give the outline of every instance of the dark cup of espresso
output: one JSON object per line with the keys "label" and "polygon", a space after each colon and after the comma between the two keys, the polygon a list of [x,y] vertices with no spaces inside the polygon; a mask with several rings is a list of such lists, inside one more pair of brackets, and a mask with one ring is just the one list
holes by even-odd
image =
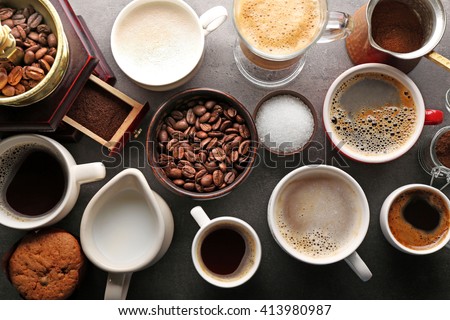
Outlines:
{"label": "dark cup of espresso", "polygon": [[89,164],[77,165],[69,152],[59,143],[49,138],[38,135],[26,134],[11,137],[4,140],[0,143],[0,224],[17,229],[33,229],[54,224],[66,216],[70,211],[77,200],[81,184],[105,178],[105,168],[103,164],[98,162]]}
{"label": "dark cup of espresso", "polygon": [[389,242],[395,247],[405,252],[415,254],[425,254],[435,252],[447,244],[450,239],[450,201],[442,192],[430,186],[418,184],[413,184],[402,187],[394,191],[385,201],[382,207],[380,217],[380,221],[383,233]]}
{"label": "dark cup of espresso", "polygon": [[191,210],[191,214],[199,225],[200,229],[194,238],[192,246],[192,257],[194,265],[201,277],[210,283],[220,287],[229,288],[238,286],[249,280],[257,270],[261,259],[261,244],[258,236],[252,227],[247,223],[240,219],[232,217],[221,217],[210,220],[201,207],[197,206]]}

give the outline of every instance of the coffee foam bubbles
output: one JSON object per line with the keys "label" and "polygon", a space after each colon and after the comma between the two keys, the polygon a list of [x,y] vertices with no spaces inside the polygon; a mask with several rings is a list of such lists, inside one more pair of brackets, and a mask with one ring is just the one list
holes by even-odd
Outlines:
{"label": "coffee foam bubbles", "polygon": [[306,177],[290,183],[283,189],[276,204],[276,220],[278,229],[287,243],[298,252],[314,258],[324,258],[336,255],[348,246],[357,235],[361,221],[362,206],[355,191],[350,184],[341,178],[316,175]]}
{"label": "coffee foam bubbles", "polygon": [[316,0],[311,1],[301,0],[291,0],[287,1],[283,0],[240,0],[235,15],[236,24],[243,38],[252,46],[259,50],[268,54],[279,55],[285,55],[293,53],[307,47],[315,38],[320,31],[321,15],[320,3]]}
{"label": "coffee foam bubbles", "polygon": [[187,75],[198,64],[203,49],[201,45],[203,36],[194,17],[183,8],[170,2],[156,1],[141,6],[130,11],[127,17],[117,27],[117,32],[113,35],[117,57],[120,57],[120,65],[126,72],[142,83],[146,83],[150,80],[161,84],[170,83]]}
{"label": "coffee foam bubbles", "polygon": [[350,148],[363,155],[381,155],[390,153],[405,145],[415,131],[417,124],[417,110],[410,91],[396,79],[382,74],[374,73],[357,74],[343,83],[335,92],[330,110],[331,125],[334,133]]}

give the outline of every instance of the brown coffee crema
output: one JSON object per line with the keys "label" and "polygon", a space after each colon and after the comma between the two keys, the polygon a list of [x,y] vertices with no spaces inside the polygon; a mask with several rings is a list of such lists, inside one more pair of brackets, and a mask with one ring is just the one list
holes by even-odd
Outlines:
{"label": "brown coffee crema", "polygon": [[417,109],[411,92],[399,81],[389,76],[373,72],[356,75],[342,83],[336,90],[331,102],[330,113],[331,124],[334,134],[350,148],[356,152],[366,156],[374,156],[388,154],[400,148],[408,141],[415,131],[417,124]]}
{"label": "brown coffee crema", "polygon": [[416,250],[424,250],[429,249],[437,245],[446,236],[449,231],[450,221],[450,210],[444,200],[437,194],[430,191],[417,189],[415,190],[409,190],[401,194],[395,198],[389,209],[388,218],[388,224],[391,232],[397,241],[409,248]]}
{"label": "brown coffee crema", "polygon": [[321,8],[318,0],[240,0],[235,10],[235,22],[241,36],[246,40],[249,45],[258,50],[269,55],[289,55],[298,51],[308,46],[316,37],[320,31],[321,25]]}
{"label": "brown coffee crema", "polygon": [[276,202],[275,213],[277,227],[284,240],[295,250],[302,254],[315,258],[326,258],[334,256],[347,248],[357,236],[362,220],[362,205],[358,195],[352,186],[342,178],[332,177],[320,174],[310,175],[289,183],[283,190]]}

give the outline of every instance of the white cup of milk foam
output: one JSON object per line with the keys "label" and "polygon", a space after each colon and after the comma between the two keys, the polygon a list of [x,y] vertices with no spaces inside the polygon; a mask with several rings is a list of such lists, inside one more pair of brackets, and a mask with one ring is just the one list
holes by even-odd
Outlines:
{"label": "white cup of milk foam", "polygon": [[199,17],[191,7],[182,0],[134,0],[121,11],[116,19],[112,29],[111,38],[111,49],[116,62],[125,74],[139,85],[147,89],[157,91],[166,91],[180,86],[192,79],[200,67],[204,53],[205,43],[205,36],[219,27],[227,19],[227,10],[221,6],[213,7]]}
{"label": "white cup of milk foam", "polygon": [[158,194],[151,190],[143,174],[137,169],[131,168],[124,170],[113,178],[95,194],[85,209],[81,222],[80,233],[81,244],[84,252],[90,261],[99,268],[109,273],[105,291],[105,299],[126,299],[132,273],[151,266],[161,258],[169,248],[173,235],[174,224],[171,211],[167,204]]}

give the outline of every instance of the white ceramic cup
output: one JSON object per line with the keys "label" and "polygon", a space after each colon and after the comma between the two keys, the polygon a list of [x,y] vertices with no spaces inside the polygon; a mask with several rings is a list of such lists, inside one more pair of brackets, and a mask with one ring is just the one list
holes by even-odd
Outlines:
{"label": "white ceramic cup", "polygon": [[205,49],[205,37],[224,23],[228,15],[226,9],[221,6],[213,7],[199,17],[187,3],[181,0],[135,0],[130,3],[120,12],[113,25],[111,36],[111,47],[113,55],[117,63],[124,73],[141,87],[155,91],[164,91],[173,89],[182,85],[191,80],[200,68]]}
{"label": "white ceramic cup", "polygon": [[[77,165],[74,159],[67,149],[54,140],[40,135],[32,134],[24,134],[10,137],[0,142],[0,158],[9,163],[9,165],[2,164],[2,173],[0,177],[0,224],[17,229],[35,229],[54,224],[64,218],[71,210],[77,201],[80,189],[80,185],[86,183],[104,179],[106,172],[104,165],[98,162]],[[23,214],[11,208],[6,199],[5,193],[11,180],[22,163],[26,155],[35,150],[42,150],[52,155],[60,164],[64,172],[65,190],[59,202],[50,210],[42,214],[33,216]],[[20,149],[17,154],[23,154],[17,158],[10,153],[14,151]]]}
{"label": "white ceramic cup", "polygon": [[139,170],[130,168],[124,170],[118,174],[96,193],[87,206],[82,217],[80,229],[80,238],[83,251],[91,262],[99,268],[108,272],[108,279],[106,286],[104,298],[116,300],[126,298],[131,278],[133,272],[141,270],[154,264],[166,253],[172,240],[174,227],[173,219],[171,211],[167,204],[158,194],[151,190],[143,174]]}
{"label": "white ceramic cup", "polygon": [[[199,205],[191,210],[191,214],[200,227],[192,243],[192,257],[194,265],[200,276],[208,282],[218,287],[229,288],[239,286],[246,282],[254,275],[258,268],[261,260],[261,244],[258,236],[254,229],[249,224],[242,220],[234,217],[227,216],[215,218],[211,220]],[[213,272],[206,266],[202,258],[201,250],[204,239],[213,232],[221,229],[230,229],[238,232],[245,242],[245,252],[241,261],[237,269],[232,273],[228,275],[221,275]]]}
{"label": "white ceramic cup", "polygon": [[[390,207],[396,198],[401,194],[411,190],[423,190],[438,195],[450,210],[450,201],[444,193],[437,189],[431,186],[422,184],[409,184],[398,188],[391,193],[385,200],[380,211],[380,223],[381,229],[385,237],[390,244],[397,249],[408,254],[419,255],[424,255],[433,253],[445,247],[450,248],[450,231],[448,231],[444,238],[443,238],[433,246],[429,247],[426,249],[414,249],[404,245],[397,240],[391,231],[388,221]],[[449,230],[450,226],[448,226]]]}
{"label": "white ceramic cup", "polygon": [[[356,250],[362,242],[367,232],[370,218],[370,213],[367,199],[360,185],[349,175],[340,169],[331,166],[321,165],[319,166],[303,166],[287,174],[275,187],[271,195],[268,206],[268,221],[269,227],[274,238],[282,249],[298,260],[312,264],[321,265],[334,263],[344,259],[351,268],[364,282],[371,278],[372,274],[364,262],[357,253]],[[312,256],[295,248],[292,244],[287,241],[280,230],[277,221],[277,207],[285,189],[289,184],[295,181],[300,181],[305,178],[320,176],[338,180],[348,184],[354,192],[361,209],[354,213],[359,215],[359,222],[352,231],[352,238],[335,253],[331,255],[323,256]],[[328,221],[324,221],[323,224],[340,223],[332,218]],[[322,199],[314,205],[320,207],[322,201],[325,202],[330,199]]]}
{"label": "white ceramic cup", "polygon": [[[325,131],[333,144],[338,148],[340,152],[349,158],[364,163],[384,163],[398,158],[407,152],[417,141],[422,131],[424,124],[436,124],[442,122],[443,113],[439,110],[425,110],[425,105],[421,93],[416,85],[406,74],[395,68],[388,65],[377,63],[368,63],[355,66],[347,70],[337,77],[330,87],[325,98],[323,108],[323,119]],[[346,81],[357,75],[368,73],[375,73],[389,76],[397,80],[406,87],[411,94],[416,107],[416,122],[414,131],[407,141],[397,149],[391,152],[377,155],[376,156],[363,154],[353,149],[343,140],[335,134],[333,132],[332,122],[330,116],[330,110],[333,98],[337,89]]]}

